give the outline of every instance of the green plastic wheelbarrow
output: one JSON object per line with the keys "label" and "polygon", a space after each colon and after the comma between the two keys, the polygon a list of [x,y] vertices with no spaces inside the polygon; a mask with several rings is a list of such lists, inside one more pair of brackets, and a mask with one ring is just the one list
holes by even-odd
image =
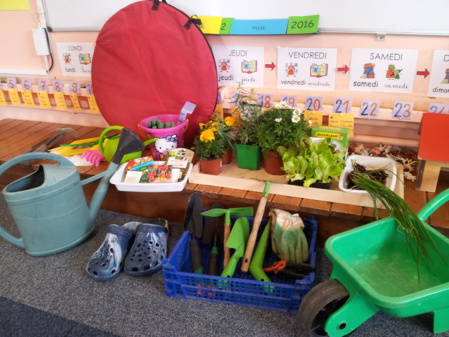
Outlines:
{"label": "green plastic wheelbarrow", "polygon": [[[344,336],[352,332],[372,316],[380,311],[395,317],[408,317],[428,313],[434,313],[433,332],[438,333],[449,330],[449,239],[427,224],[424,225],[438,249],[428,247],[429,260],[425,263],[422,258],[417,260],[412,250],[414,247],[406,241],[403,231],[399,229],[394,218],[388,217],[354,229],[330,237],[325,243],[325,253],[334,265],[330,279],[319,284],[313,288],[304,296],[299,309],[299,319],[302,326],[313,336]],[[423,222],[442,205],[449,200],[449,188],[435,197],[417,213],[418,218]]]}

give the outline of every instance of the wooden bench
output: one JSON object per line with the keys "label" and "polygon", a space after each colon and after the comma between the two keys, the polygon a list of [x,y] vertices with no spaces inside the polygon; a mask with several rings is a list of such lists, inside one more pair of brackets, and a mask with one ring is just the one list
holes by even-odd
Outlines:
{"label": "wooden bench", "polygon": [[[111,186],[102,205],[102,209],[152,218],[161,217],[174,221],[183,222],[186,204],[191,193],[195,191],[199,193],[203,201],[204,207],[209,208],[214,202],[219,201],[226,207],[257,206],[261,196],[261,192],[248,191],[224,187],[187,183],[184,191],[172,193],[165,192],[159,193],[120,192],[115,187]],[[268,199],[267,210],[272,207],[283,209],[292,213],[298,213],[302,216],[316,216],[319,222],[319,242],[321,246],[329,236],[373,221],[373,208],[345,204],[343,199],[339,202],[328,202],[324,201],[270,194]],[[91,127],[42,122],[9,119],[0,121],[0,164],[28,151],[37,143],[54,134],[57,128],[66,127],[73,127],[78,133],[80,139],[99,136],[103,129]],[[418,211],[436,193],[416,191],[414,182],[406,181],[405,199],[414,211]],[[0,186],[4,186],[33,171],[39,163],[34,163],[32,168],[18,164],[0,177]],[[442,232],[449,234],[449,205],[435,213],[430,220],[430,224]],[[82,179],[95,175],[105,170],[108,164],[104,162],[98,167],[78,167]],[[86,197],[89,201],[97,186],[97,181],[84,186]],[[437,192],[449,186],[449,178],[445,177],[438,186]],[[380,217],[389,216],[385,210],[380,210]]]}

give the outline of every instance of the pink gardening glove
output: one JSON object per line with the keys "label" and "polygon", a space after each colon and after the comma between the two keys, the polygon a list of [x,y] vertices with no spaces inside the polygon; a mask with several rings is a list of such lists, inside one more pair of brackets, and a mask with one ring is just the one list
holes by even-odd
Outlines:
{"label": "pink gardening glove", "polygon": [[88,150],[84,152],[83,151],[82,158],[87,160],[88,161],[96,167],[97,167],[100,165],[101,161],[105,161],[106,160],[99,150]]}

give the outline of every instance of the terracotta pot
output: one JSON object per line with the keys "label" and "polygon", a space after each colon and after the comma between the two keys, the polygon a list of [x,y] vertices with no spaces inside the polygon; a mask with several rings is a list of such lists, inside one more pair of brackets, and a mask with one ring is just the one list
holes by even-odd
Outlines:
{"label": "terracotta pot", "polygon": [[283,165],[282,158],[278,153],[274,151],[271,151],[264,155],[264,166],[267,173],[275,175],[285,175],[285,173],[281,168]]}
{"label": "terracotta pot", "polygon": [[201,160],[199,161],[200,167],[200,172],[204,174],[217,175],[219,175],[222,171],[222,161],[221,157],[216,159],[210,160]]}
{"label": "terracotta pot", "polygon": [[225,153],[222,157],[222,163],[223,165],[230,164],[232,162],[233,154],[233,150],[232,148],[228,148]]}

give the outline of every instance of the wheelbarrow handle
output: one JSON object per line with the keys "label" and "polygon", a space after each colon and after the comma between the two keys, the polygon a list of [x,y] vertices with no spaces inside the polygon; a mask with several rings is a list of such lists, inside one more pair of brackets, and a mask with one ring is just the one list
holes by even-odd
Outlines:
{"label": "wheelbarrow handle", "polygon": [[426,221],[429,216],[433,213],[441,206],[446,202],[449,200],[449,189],[447,189],[437,195],[432,199],[417,213],[417,217],[422,221]]}

